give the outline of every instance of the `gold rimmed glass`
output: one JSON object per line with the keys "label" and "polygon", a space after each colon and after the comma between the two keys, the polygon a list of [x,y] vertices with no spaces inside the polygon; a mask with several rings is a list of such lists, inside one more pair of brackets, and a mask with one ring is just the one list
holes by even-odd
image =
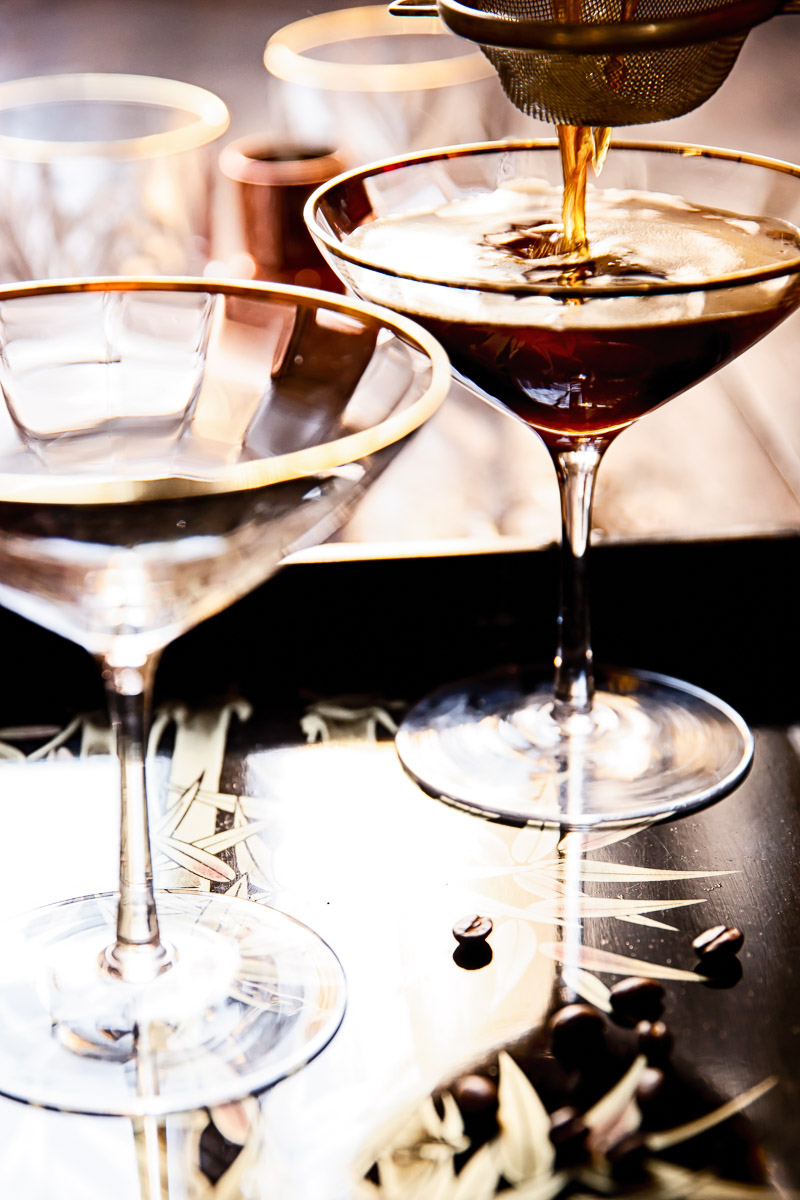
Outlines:
{"label": "gold rimmed glass", "polygon": [[263,582],[292,551],[329,537],[377,475],[437,407],[450,385],[445,353],[424,330],[371,306],[324,293],[207,281],[142,278],[79,281],[0,289],[0,380],[7,414],[0,428],[0,603],[87,648],[102,670],[121,767],[120,894],[83,897],[43,908],[4,929],[0,994],[0,1093],[43,1106],[71,1111],[134,1116],[185,1110],[228,1101],[269,1086],[316,1055],[336,1032],[344,1011],[345,981],[336,956],[314,932],[281,913],[245,899],[247,880],[233,880],[227,893],[154,891],[143,758],[153,679],[160,652],[173,639]]}
{"label": "gold rimmed glass", "polygon": [[0,84],[0,281],[40,279],[95,274],[199,274],[210,259],[212,180],[211,146],[227,129],[230,117],[224,101],[206,89],[176,80],[136,75],[86,73],[25,78]]}
{"label": "gold rimmed glass", "polygon": [[[396,740],[405,769],[431,794],[493,819],[574,827],[622,826],[667,818],[709,804],[734,788],[749,768],[754,743],[745,722],[722,701],[686,683],[640,671],[601,668],[592,661],[586,561],[596,472],[604,452],[624,428],[745,350],[800,305],[800,167],[734,152],[678,144],[626,143],[615,145],[586,203],[591,255],[592,221],[611,229],[616,205],[633,204],[639,219],[661,236],[667,212],[729,225],[742,250],[700,264],[691,241],[676,274],[661,277],[636,269],[636,259],[608,252],[599,269],[582,273],[560,257],[532,254],[511,279],[490,273],[498,239],[536,243],[535,224],[559,235],[561,159],[555,142],[523,142],[453,148],[392,160],[349,173],[318,190],[307,206],[307,222],[324,253],[355,292],[417,319],[442,341],[459,378],[489,402],[537,431],[552,457],[561,490],[562,524],[561,601],[555,671],[515,668],[444,688],[413,707]],[[468,262],[454,251],[446,233],[466,215],[477,230]]]}

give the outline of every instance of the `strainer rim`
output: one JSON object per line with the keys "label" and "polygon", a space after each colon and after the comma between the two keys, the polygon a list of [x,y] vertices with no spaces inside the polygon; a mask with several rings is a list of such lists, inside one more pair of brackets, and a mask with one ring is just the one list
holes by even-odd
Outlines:
{"label": "strainer rim", "polygon": [[781,7],[781,0],[728,0],[711,9],[645,21],[593,21],[573,22],[507,17],[477,8],[460,0],[437,0],[437,8],[443,24],[454,34],[482,46],[510,50],[543,50],[571,54],[631,53],[686,46],[733,37],[744,38],[751,29],[773,17]]}

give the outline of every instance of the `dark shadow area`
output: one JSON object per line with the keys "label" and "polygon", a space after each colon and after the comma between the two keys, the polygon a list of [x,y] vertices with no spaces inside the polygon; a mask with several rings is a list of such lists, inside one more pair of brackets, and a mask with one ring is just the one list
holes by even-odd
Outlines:
{"label": "dark shadow area", "polygon": [[[157,680],[157,695],[201,702],[239,693],[285,721],[318,697],[352,694],[413,701],[440,684],[509,663],[547,662],[554,654],[558,556],[553,550],[452,557],[293,565],[223,613],[182,637],[166,651]],[[592,582],[595,658],[600,662],[660,672],[696,684],[727,700],[753,725],[788,725],[800,718],[800,698],[794,681],[800,646],[795,606],[796,583],[800,576],[800,537],[786,537],[680,544],[604,546],[593,553]],[[3,723],[49,719],[103,705],[98,671],[83,651],[5,611],[0,611],[0,637],[6,650],[6,683],[0,707]]]}

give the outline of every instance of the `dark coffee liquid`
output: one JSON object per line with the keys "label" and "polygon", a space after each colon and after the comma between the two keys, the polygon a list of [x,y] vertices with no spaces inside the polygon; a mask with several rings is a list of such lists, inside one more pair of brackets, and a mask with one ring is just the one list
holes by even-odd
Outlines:
{"label": "dark coffee liquid", "polygon": [[507,408],[546,437],[574,437],[613,434],[717,369],[771,330],[797,304],[797,295],[768,310],[682,322],[635,326],[547,328],[495,325],[487,326],[436,319],[416,313],[411,315],[433,333],[447,350],[454,368],[489,400]]}

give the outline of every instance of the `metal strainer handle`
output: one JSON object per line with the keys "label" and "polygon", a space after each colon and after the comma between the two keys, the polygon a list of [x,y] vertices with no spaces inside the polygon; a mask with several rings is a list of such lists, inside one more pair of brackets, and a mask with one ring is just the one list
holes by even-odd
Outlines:
{"label": "metal strainer handle", "polygon": [[800,0],[740,0],[714,8],[650,22],[598,22],[576,23],[530,20],[481,11],[455,0],[440,0],[436,3],[428,3],[423,0],[394,0],[388,7],[393,15],[439,17],[452,33],[482,45],[501,49],[544,50],[578,55],[645,51],[693,45],[745,32],[779,14],[800,13]]}

